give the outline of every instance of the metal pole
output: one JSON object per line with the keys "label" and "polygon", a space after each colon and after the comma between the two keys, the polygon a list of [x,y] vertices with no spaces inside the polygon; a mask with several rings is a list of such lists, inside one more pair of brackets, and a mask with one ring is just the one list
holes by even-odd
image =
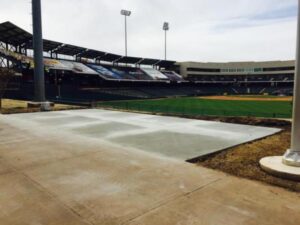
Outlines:
{"label": "metal pole", "polygon": [[125,14],[124,18],[125,16],[125,55],[127,58],[127,17]]}
{"label": "metal pole", "polygon": [[43,52],[42,28],[41,9],[41,0],[32,0],[32,8],[33,30],[33,36],[34,58],[34,72],[35,94],[35,100],[38,102],[44,102],[45,100],[45,92],[44,73]]}
{"label": "metal pole", "polygon": [[287,165],[293,166],[300,167],[300,0],[298,0],[298,15],[297,36],[297,42],[296,57],[295,70],[294,87],[293,108],[293,119],[291,143],[291,149],[289,149],[286,153],[283,158],[283,163]]}
{"label": "metal pole", "polygon": [[165,60],[167,60],[167,32],[169,29],[169,23],[168,22],[164,22],[163,27],[164,32],[165,30]]}
{"label": "metal pole", "polygon": [[[6,66],[8,70],[9,68],[9,59],[6,59]],[[8,43],[6,43],[6,50],[8,51],[9,50]]]}
{"label": "metal pole", "polygon": [[165,60],[167,60],[167,30],[165,30]]}

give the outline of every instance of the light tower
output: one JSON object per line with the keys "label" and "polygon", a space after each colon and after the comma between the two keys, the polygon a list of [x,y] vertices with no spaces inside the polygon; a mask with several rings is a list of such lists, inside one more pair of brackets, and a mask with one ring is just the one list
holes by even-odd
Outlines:
{"label": "light tower", "polygon": [[293,109],[292,133],[291,142],[291,148],[287,151],[283,157],[269,157],[263,158],[260,162],[262,168],[268,172],[272,173],[272,174],[286,178],[292,179],[300,181],[300,0],[298,0],[298,14],[297,37],[297,41],[295,71],[294,86]]}
{"label": "light tower", "polygon": [[122,14],[125,18],[125,56],[127,56],[127,49],[128,51],[127,46],[127,16],[128,18],[131,14],[131,11],[127,10],[121,10],[121,16]]}
{"label": "light tower", "polygon": [[163,27],[163,29],[165,33],[165,60],[167,60],[167,32],[170,28],[169,27],[169,23],[168,22],[164,22]]}

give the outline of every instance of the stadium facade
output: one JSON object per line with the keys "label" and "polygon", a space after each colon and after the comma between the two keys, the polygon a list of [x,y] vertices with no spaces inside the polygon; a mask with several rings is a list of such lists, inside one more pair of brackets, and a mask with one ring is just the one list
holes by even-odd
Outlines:
{"label": "stadium facade", "polygon": [[[260,94],[289,95],[293,93],[295,61],[250,62],[214,63],[180,62],[165,60],[126,56],[111,53],[44,39],[43,41],[46,90],[47,99],[54,101],[91,102],[93,101],[156,98],[179,96],[238,94]],[[0,67],[12,68],[17,74],[11,81],[7,95],[15,98],[30,99],[34,98],[33,87],[33,74],[34,67],[33,56],[33,41],[32,34],[9,22],[0,24]]]}
{"label": "stadium facade", "polygon": [[[180,62],[176,63],[183,78],[192,82],[200,84],[223,83],[235,84],[235,87],[250,87],[254,85],[258,87],[262,85],[267,88],[270,87],[287,87],[283,94],[292,94],[291,89],[294,81],[295,65],[295,60],[287,60],[285,61],[275,61],[253,62],[228,62],[224,63],[208,62]],[[266,90],[263,88],[258,94],[262,94]],[[246,91],[250,94],[250,88]],[[275,93],[280,94],[280,91]]]}
{"label": "stadium facade", "polygon": [[255,76],[259,79],[264,79],[274,78],[274,80],[290,80],[294,74],[295,68],[295,60],[289,60],[287,61],[276,61],[254,62],[235,62],[221,63],[217,63],[187,62],[181,62],[176,64],[180,67],[180,74],[185,78],[189,80],[193,80],[197,81],[207,76],[215,76],[219,77],[224,76],[230,76],[234,77],[240,76],[245,80],[248,76],[250,77]]}

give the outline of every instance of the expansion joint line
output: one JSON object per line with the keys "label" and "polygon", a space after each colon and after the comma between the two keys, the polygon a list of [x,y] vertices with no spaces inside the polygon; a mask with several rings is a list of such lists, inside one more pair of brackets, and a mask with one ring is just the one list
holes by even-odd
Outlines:
{"label": "expansion joint line", "polygon": [[135,220],[144,216],[159,208],[164,206],[181,198],[183,198],[187,197],[192,194],[202,189],[206,188],[206,187],[218,182],[222,180],[222,178],[217,178],[219,179],[213,180],[213,181],[209,183],[199,187],[193,190],[182,195],[178,195],[157,205],[152,208],[151,208],[147,211],[131,219],[130,219],[122,224],[120,225],[128,225]]}
{"label": "expansion joint line", "polygon": [[36,181],[26,174],[13,166],[11,168],[15,173],[20,175],[24,177],[26,179],[33,183],[40,191],[42,191],[51,198],[57,201],[63,207],[68,210],[76,216],[83,222],[88,225],[94,225],[96,224],[92,223],[85,218],[80,215],[77,211],[60,200],[55,194],[51,192],[40,184],[40,183]]}

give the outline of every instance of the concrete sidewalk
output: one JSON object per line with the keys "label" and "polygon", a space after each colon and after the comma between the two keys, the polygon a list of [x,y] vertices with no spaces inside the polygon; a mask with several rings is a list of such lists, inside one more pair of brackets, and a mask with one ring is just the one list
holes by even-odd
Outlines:
{"label": "concrete sidewalk", "polygon": [[28,225],[53,224],[57,225],[106,224],[137,224],[161,225],[228,224],[277,224],[299,224],[300,218],[300,195],[256,182],[240,179],[170,158],[156,154],[127,148],[117,147],[103,141],[79,136],[71,136],[63,135],[59,129],[47,130],[47,127],[34,128],[26,126],[26,122],[18,124],[0,115],[0,225]]}

